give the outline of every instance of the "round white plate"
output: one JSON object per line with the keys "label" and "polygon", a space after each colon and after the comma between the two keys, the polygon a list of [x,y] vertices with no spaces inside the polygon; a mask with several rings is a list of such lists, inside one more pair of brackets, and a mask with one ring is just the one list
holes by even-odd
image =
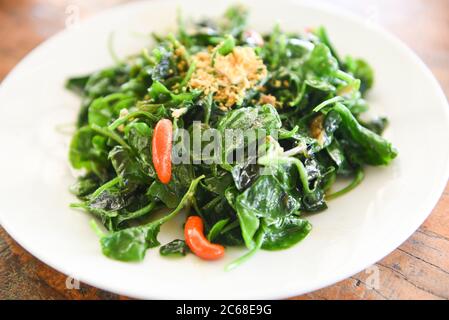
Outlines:
{"label": "round white plate", "polygon": [[[74,122],[79,106],[79,99],[65,90],[63,85],[67,77],[92,71],[113,64],[106,45],[109,35],[115,31],[114,44],[119,57],[136,52],[150,41],[141,35],[151,31],[164,32],[175,27],[176,1],[139,2],[114,8],[60,33],[44,43],[27,56],[10,74],[0,86],[1,125],[0,129],[1,167],[0,200],[1,224],[25,249],[52,267],[85,283],[128,296],[142,298],[177,298],[182,299],[205,298],[283,298],[308,292],[334,283],[358,272],[379,260],[397,247],[419,227],[435,205],[446,183],[449,171],[449,110],[444,94],[429,71],[415,55],[397,40],[377,27],[338,10],[290,1],[272,1],[247,1],[251,11],[251,25],[257,30],[268,31],[278,20],[286,30],[302,30],[307,26],[325,25],[337,49],[343,54],[353,54],[367,59],[376,70],[376,83],[368,99],[374,113],[386,114],[392,123],[385,134],[399,150],[399,156],[390,166],[368,168],[364,182],[352,192],[329,203],[329,210],[309,218],[315,228],[305,240],[289,250],[275,252],[261,251],[245,264],[229,273],[223,270],[225,264],[243,253],[242,249],[229,249],[224,260],[216,262],[205,262],[192,255],[179,259],[168,259],[159,256],[158,250],[149,250],[143,263],[126,263],[110,260],[101,254],[98,238],[89,227],[90,215],[67,208],[74,199],[67,189],[74,180],[68,164],[67,153],[70,135],[62,133],[61,126]],[[232,1],[193,1],[183,1],[181,6],[186,17],[219,16]],[[163,244],[181,233],[179,220],[162,228],[160,239]]]}

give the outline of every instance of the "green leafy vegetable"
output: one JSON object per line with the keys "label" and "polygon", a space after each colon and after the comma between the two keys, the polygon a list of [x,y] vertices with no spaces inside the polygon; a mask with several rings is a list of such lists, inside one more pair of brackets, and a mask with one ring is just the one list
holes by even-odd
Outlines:
{"label": "green leafy vegetable", "polygon": [[[89,75],[77,76],[67,80],[66,87],[78,95],[81,101],[76,130],[69,147],[69,161],[73,168],[82,171],[69,190],[80,200],[70,206],[90,212],[109,231],[106,235],[94,224],[94,230],[99,235],[103,253],[110,258],[125,261],[141,261],[147,250],[160,245],[157,238],[162,225],[186,208],[187,213],[201,217],[209,241],[226,246],[246,246],[246,253],[226,267],[231,269],[246,261],[259,250],[276,250],[287,249],[299,242],[311,232],[311,225],[302,214],[326,210],[332,198],[344,195],[362,183],[366,165],[389,165],[397,155],[397,149],[381,135],[388,125],[386,117],[378,117],[368,120],[362,115],[370,108],[365,98],[374,84],[374,71],[366,60],[354,56],[339,57],[326,29],[322,26],[304,34],[283,31],[280,25],[275,25],[271,32],[262,34],[247,28],[248,11],[243,6],[232,6],[216,21],[207,19],[187,23],[178,12],[178,29],[174,34],[154,35],[154,46]],[[153,165],[153,138],[155,126],[162,118],[172,121],[174,135],[170,181],[165,184],[160,181]],[[163,245],[159,251],[162,256],[185,255],[188,251],[185,241],[178,239]],[[337,179],[347,179],[346,187],[335,191],[334,184]],[[212,144],[218,147],[211,152],[205,153]]]}
{"label": "green leafy vegetable", "polygon": [[160,247],[160,254],[163,256],[185,256],[188,248],[184,240],[175,239],[169,243]]}
{"label": "green leafy vegetable", "polygon": [[359,123],[347,107],[340,103],[337,103],[333,109],[341,116],[342,120],[342,128],[341,126],[342,133],[348,142],[348,148],[352,148],[353,157],[356,161],[373,165],[384,165],[388,164],[397,156],[397,152],[390,142],[389,142],[377,134],[359,124]]}
{"label": "green leafy vegetable", "polygon": [[207,237],[209,241],[213,241],[222,231],[229,221],[229,217],[225,219],[219,220],[218,222],[214,224],[214,225],[209,232]]}
{"label": "green leafy vegetable", "polygon": [[186,206],[191,202],[198,184],[200,180],[205,176],[201,176],[193,180],[189,188],[175,209],[167,215],[157,220],[141,226],[129,228],[112,233],[101,238],[101,243],[103,254],[112,258],[123,261],[139,261],[143,259],[148,248],[152,248],[157,246],[160,244],[157,238],[161,225],[174,217]]}
{"label": "green leafy vegetable", "polygon": [[278,223],[268,226],[265,234],[264,241],[262,245],[262,249],[271,250],[280,250],[289,248],[297,243],[306,237],[311,230],[311,226],[309,222],[305,220],[292,215],[292,216],[280,220]]}

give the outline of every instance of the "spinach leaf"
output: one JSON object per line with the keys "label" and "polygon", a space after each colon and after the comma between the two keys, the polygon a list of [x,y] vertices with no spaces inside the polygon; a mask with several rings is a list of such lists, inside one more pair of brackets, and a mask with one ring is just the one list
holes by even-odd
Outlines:
{"label": "spinach leaf", "polygon": [[360,79],[361,83],[360,90],[363,95],[366,92],[373,86],[374,80],[374,72],[370,65],[364,60],[351,57],[350,55],[345,58],[344,65],[345,69],[352,74],[355,78]]}
{"label": "spinach leaf", "polygon": [[216,222],[210,230],[207,236],[207,237],[209,241],[213,241],[221,232],[226,225],[228,224],[229,220],[229,218],[225,218],[227,219],[218,220],[220,221]]}
{"label": "spinach leaf", "polygon": [[337,103],[333,110],[338,112],[342,119],[341,127],[343,135],[347,138],[353,147],[352,152],[356,153],[356,161],[372,165],[384,165],[388,164],[397,156],[397,152],[390,142],[389,142],[377,134],[362,126],[358,122],[349,110],[342,103]]}
{"label": "spinach leaf", "polygon": [[188,205],[194,196],[198,184],[205,176],[200,176],[192,181],[189,188],[175,209],[169,214],[159,219],[142,226],[133,227],[118,231],[102,237],[100,241],[103,254],[114,259],[124,261],[139,261],[143,260],[147,249],[158,246],[160,244],[157,238],[161,225],[176,216],[184,207]]}
{"label": "spinach leaf", "polygon": [[[119,211],[117,216],[115,217],[113,223],[117,230],[117,228],[121,228],[121,226],[124,222],[136,219],[143,217],[152,212],[155,207],[156,209],[156,203],[155,201],[151,201],[147,203],[146,202],[147,199],[142,200],[142,199],[138,197],[134,197],[133,200],[130,205],[130,207],[132,203],[134,206],[134,200],[135,198],[137,204],[145,203],[142,207],[138,209],[133,211],[123,210]],[[145,198],[147,197],[143,197],[141,198]]]}
{"label": "spinach leaf", "polygon": [[113,259],[124,261],[139,261],[143,260],[147,249],[158,245],[157,236],[160,230],[160,224],[149,224],[144,227],[138,227],[130,228],[118,231],[103,237],[100,241],[103,254]]}
{"label": "spinach leaf", "polygon": [[198,97],[201,92],[196,90],[186,93],[182,93],[176,94],[172,93],[169,89],[160,82],[156,80],[148,90],[150,96],[154,102],[163,103],[167,105],[172,107],[177,106],[181,104],[186,104],[191,103]]}
{"label": "spinach leaf", "polygon": [[388,125],[388,119],[384,117],[377,117],[369,121],[363,121],[359,120],[359,123],[363,126],[379,135],[381,135]]}
{"label": "spinach leaf", "polygon": [[282,125],[279,115],[275,108],[268,104],[260,106],[243,108],[236,109],[229,112],[224,116],[218,124],[217,127],[220,132],[224,133],[225,129],[238,129],[244,131],[255,129],[265,129],[268,135],[274,130],[280,129]]}
{"label": "spinach leaf", "polygon": [[322,43],[328,47],[333,56],[340,65],[341,63],[341,61],[338,54],[337,53],[328,36],[326,29],[322,26],[320,26],[314,30],[315,35],[317,35],[319,39]]}
{"label": "spinach leaf", "polygon": [[107,175],[108,160],[107,156],[110,148],[105,144],[105,140],[98,136],[96,132],[89,127],[81,127],[74,135],[70,144],[69,157],[70,162],[73,168],[78,169],[85,169],[94,172],[99,178],[105,178]]}
{"label": "spinach leaf", "polygon": [[[282,124],[278,113],[274,107],[268,104],[260,106],[235,109],[229,112],[223,117],[217,125],[218,130],[227,143],[223,142],[224,146],[222,149],[224,163],[223,168],[229,171],[233,168],[228,165],[233,161],[228,160],[236,151],[236,150],[256,143],[260,135],[271,134],[281,128]],[[237,158],[235,162],[242,164],[244,159]]]}
{"label": "spinach leaf", "polygon": [[234,183],[238,190],[243,190],[250,186],[257,178],[259,174],[260,169],[254,157],[248,157],[244,163],[238,163],[233,167],[231,172]]}
{"label": "spinach leaf", "polygon": [[303,194],[301,201],[305,211],[320,211],[327,208],[324,198],[324,191],[319,187],[320,179],[316,179],[312,187],[308,177],[314,178],[313,171],[315,171],[315,167],[306,167],[300,159],[299,159],[284,153],[282,149],[276,141],[272,141],[269,144],[268,150],[266,154],[258,159],[258,163],[264,166],[269,170],[274,170],[275,173],[282,165],[293,166],[296,168],[299,179],[300,189]]}
{"label": "spinach leaf", "polygon": [[353,170],[348,161],[340,144],[335,138],[330,145],[326,148],[326,150],[330,157],[334,162],[338,169],[338,173],[344,176],[346,176],[351,173],[352,173]]}
{"label": "spinach leaf", "polygon": [[248,189],[237,197],[235,204],[237,213],[242,229],[242,233],[246,246],[251,249],[254,245],[254,237],[260,225],[259,219],[263,218],[266,223],[272,224],[282,217],[294,213],[298,211],[300,207],[300,201],[290,192],[283,189],[276,179],[268,175],[258,177],[258,180]]}
{"label": "spinach leaf", "polygon": [[76,93],[81,96],[87,95],[86,94],[86,92],[85,87],[89,79],[89,76],[82,76],[80,77],[74,77],[67,80],[66,84],[66,88]]}
{"label": "spinach leaf", "polygon": [[113,221],[118,215],[118,211],[124,208],[128,205],[127,193],[122,193],[118,185],[121,180],[117,177],[102,185],[88,196],[86,200],[80,203],[71,204],[71,207],[76,208],[80,208],[92,213],[92,214],[100,219],[105,227],[109,230],[114,230],[115,228]]}
{"label": "spinach leaf", "polygon": [[100,126],[105,126],[109,123],[112,122],[113,118],[117,117],[121,109],[128,108],[135,104],[136,101],[134,97],[123,94],[111,94],[111,95],[95,99],[89,107],[88,116],[88,121],[90,125],[94,124]]}
{"label": "spinach leaf", "polygon": [[168,184],[162,184],[159,180],[155,180],[151,185],[146,194],[153,198],[161,201],[169,208],[173,208],[177,206],[193,179],[193,174],[192,169],[190,165],[177,165],[172,167],[172,178]]}
{"label": "spinach leaf", "polygon": [[109,152],[109,158],[116,173],[122,180],[122,183],[127,186],[141,183],[142,184],[150,184],[153,179],[149,175],[141,166],[139,162],[136,159],[133,153],[126,149],[121,146],[116,146]]}
{"label": "spinach leaf", "polygon": [[172,241],[162,246],[161,246],[159,251],[162,256],[185,256],[187,253],[188,248],[184,240],[182,240],[176,239]]}
{"label": "spinach leaf", "polygon": [[218,47],[217,51],[219,54],[224,56],[232,52],[235,46],[235,38],[229,35],[224,40]]}
{"label": "spinach leaf", "polygon": [[161,183],[157,181],[154,181],[151,185],[147,192],[148,195],[153,198],[163,202],[166,207],[170,208],[175,208],[179,201],[180,200],[176,191]]}
{"label": "spinach leaf", "polygon": [[232,176],[227,172],[223,171],[216,175],[217,176],[212,176],[204,179],[201,185],[209,191],[214,193],[215,194],[223,196],[225,194],[225,190],[232,184]]}
{"label": "spinach leaf", "polygon": [[333,56],[328,46],[322,43],[318,43],[311,52],[305,64],[305,67],[309,73],[314,75],[318,79],[323,79],[328,80],[337,72],[338,68],[338,62]]}
{"label": "spinach leaf", "polygon": [[[366,96],[374,82],[374,71],[365,60],[349,56],[340,58],[325,28],[321,26],[307,33],[285,32],[276,24],[270,33],[261,34],[247,28],[247,10],[241,6],[232,6],[220,20],[203,19],[195,22],[186,22],[178,15],[178,32],[165,35],[153,35],[155,45],[94,73],[68,79],[66,87],[81,97],[76,131],[70,144],[69,159],[72,167],[83,171],[70,190],[81,200],[71,207],[84,209],[99,219],[110,233],[101,237],[102,252],[111,258],[127,261],[142,261],[147,249],[159,245],[157,238],[161,225],[174,216],[184,207],[191,204],[193,213],[202,218],[209,240],[227,246],[247,246],[248,252],[229,265],[228,270],[247,260],[260,249],[271,250],[286,249],[303,239],[310,231],[311,225],[299,215],[304,212],[317,212],[327,208],[327,200],[343,195],[360,184],[364,176],[364,165],[388,165],[398,154],[390,142],[380,136],[387,124],[387,118],[364,119],[363,115],[369,108]],[[152,150],[153,130],[160,119],[171,119],[176,134],[186,132],[191,135],[175,142],[173,153],[182,157],[182,163],[173,163],[170,183],[161,184],[153,167]],[[220,147],[210,151],[210,141],[201,141],[200,154],[193,143],[195,134],[202,137],[208,129],[214,129]],[[160,248],[161,255],[184,255],[187,249],[183,240],[175,240]],[[347,186],[337,191],[332,189],[335,181],[343,177],[351,180]],[[172,211],[158,219],[151,216],[160,209]],[[222,105],[224,95],[238,102],[231,106]],[[184,157],[181,151],[191,151]]]}
{"label": "spinach leaf", "polygon": [[99,187],[100,182],[98,178],[98,177],[93,174],[87,174],[82,176],[78,177],[76,183],[71,186],[70,189],[71,192],[78,197],[82,198],[88,195],[94,191]]}
{"label": "spinach leaf", "polygon": [[139,164],[144,172],[150,177],[155,178],[156,176],[155,170],[153,166],[151,152],[152,137],[153,133],[151,128],[147,124],[143,122],[132,122],[125,127],[125,136],[129,144],[134,151],[134,154],[137,155],[136,159]]}

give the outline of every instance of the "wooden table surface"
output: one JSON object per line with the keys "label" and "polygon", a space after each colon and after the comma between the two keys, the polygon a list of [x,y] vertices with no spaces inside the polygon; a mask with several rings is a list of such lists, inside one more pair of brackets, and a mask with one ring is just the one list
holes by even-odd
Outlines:
{"label": "wooden table surface", "polygon": [[[404,243],[387,257],[366,270],[334,285],[293,299],[449,299],[449,185],[447,185],[438,203],[424,224]],[[424,61],[430,68],[442,86],[447,96],[449,96],[449,0],[369,0],[365,1],[347,0],[327,1],[359,14],[369,21],[380,24],[395,34],[411,47]],[[81,19],[110,6],[125,1],[117,0],[66,0],[0,0],[0,80],[33,48],[50,36],[65,27],[73,10],[79,11]],[[51,268],[32,256],[22,248],[0,227],[0,299],[127,299],[125,297],[103,291],[81,283],[78,290],[69,280],[67,287],[67,277]]]}

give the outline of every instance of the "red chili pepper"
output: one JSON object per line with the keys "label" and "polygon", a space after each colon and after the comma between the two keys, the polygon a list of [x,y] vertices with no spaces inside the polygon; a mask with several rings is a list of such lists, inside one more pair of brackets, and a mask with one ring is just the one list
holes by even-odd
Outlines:
{"label": "red chili pepper", "polygon": [[172,122],[168,119],[161,119],[156,125],[153,136],[152,143],[152,158],[155,169],[158,177],[160,181],[164,184],[168,184],[171,179],[171,162],[172,143],[173,133]]}
{"label": "red chili pepper", "polygon": [[190,216],[187,220],[185,224],[184,232],[185,238],[186,243],[193,253],[199,257],[206,260],[215,260],[223,257],[224,253],[224,247],[218,244],[213,244],[207,240],[204,234],[204,230],[203,223],[201,218],[197,216]]}

